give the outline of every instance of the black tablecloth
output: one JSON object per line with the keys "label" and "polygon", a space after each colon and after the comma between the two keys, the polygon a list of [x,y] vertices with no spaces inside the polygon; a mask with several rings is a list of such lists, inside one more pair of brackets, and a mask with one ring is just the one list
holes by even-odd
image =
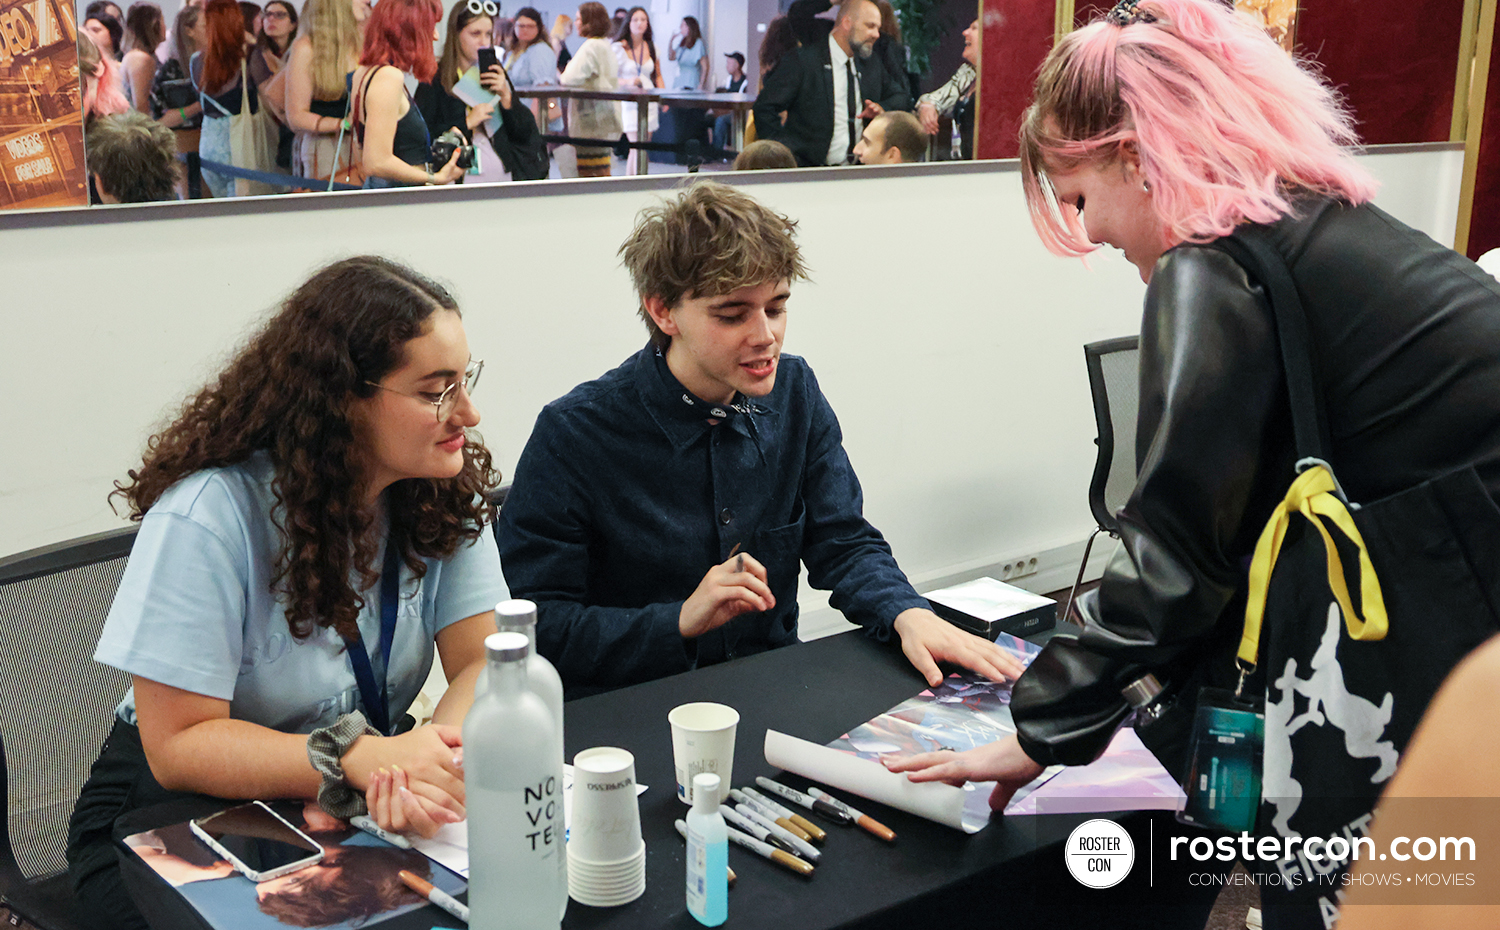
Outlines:
{"label": "black tablecloth", "polygon": [[[1135,837],[1139,864],[1119,887],[1097,892],[1073,882],[1064,868],[1061,843],[1085,815],[994,817],[988,828],[972,836],[866,801],[860,807],[898,832],[896,843],[886,844],[855,827],[832,827],[815,875],[805,880],[734,846],[729,860],[739,879],[730,892],[728,927],[804,930],[843,927],[1060,927],[1080,918],[1103,919],[1108,927],[1201,927],[1207,912],[1200,901],[1186,905],[1180,891],[1164,892],[1166,862],[1146,863],[1154,830],[1157,851],[1172,827],[1170,815],[1131,814],[1118,818]],[[676,797],[667,711],[680,703],[717,700],[740,711],[733,775],[735,786],[751,785],[755,776],[778,774],[763,758],[762,743],[767,727],[823,744],[919,692],[926,685],[894,644],[879,644],[859,632],[851,632],[568,703],[565,709],[566,756],[603,744],[621,746],[635,754],[637,779],[650,787],[639,799],[647,853],[647,890],[639,900],[617,908],[590,908],[570,901],[564,928],[697,928],[684,905],[685,846],[672,824],[688,810]],[[195,912],[131,854],[124,855],[127,880],[157,930],[203,930]],[[122,821],[118,836],[182,820],[213,808],[207,801],[140,810]],[[393,929],[457,925],[445,914],[433,906],[383,925]],[[784,782],[803,789],[807,780],[786,775]]]}

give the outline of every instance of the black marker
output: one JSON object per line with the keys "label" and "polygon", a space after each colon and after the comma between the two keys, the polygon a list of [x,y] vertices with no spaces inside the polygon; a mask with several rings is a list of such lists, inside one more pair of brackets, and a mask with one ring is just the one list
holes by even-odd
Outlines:
{"label": "black marker", "polygon": [[810,796],[790,788],[764,776],[757,776],[756,781],[757,785],[793,803],[815,812],[840,825],[846,826],[855,822],[847,814],[825,801]]}

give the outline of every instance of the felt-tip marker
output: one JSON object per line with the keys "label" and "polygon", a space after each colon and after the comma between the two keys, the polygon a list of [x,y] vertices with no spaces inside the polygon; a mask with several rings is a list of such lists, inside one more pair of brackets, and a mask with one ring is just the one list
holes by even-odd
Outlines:
{"label": "felt-tip marker", "polygon": [[809,788],[809,792],[812,796],[826,801],[852,817],[858,825],[873,835],[888,842],[893,842],[897,836],[893,830],[837,798],[815,786]]}
{"label": "felt-tip marker", "polygon": [[[751,788],[731,789],[730,796],[739,806],[752,808],[763,815],[766,819],[775,823],[790,834],[804,840],[811,841],[815,838],[809,827],[809,822]],[[826,838],[826,833],[823,833],[820,840]]]}
{"label": "felt-tip marker", "polygon": [[763,788],[793,803],[813,811],[840,825],[850,825],[854,820],[843,811],[825,801],[800,792],[779,783],[764,776],[757,776],[756,783]]}
{"label": "felt-tip marker", "polygon": [[786,830],[753,806],[742,803],[732,813],[768,833],[770,838],[759,837],[755,830],[746,831],[791,853],[816,864],[820,857],[820,851],[809,842]]}
{"label": "felt-tip marker", "polygon": [[732,791],[730,795],[738,801],[746,801],[764,808],[778,819],[777,822],[790,831],[795,832],[799,831],[809,840],[820,844],[826,841],[827,833],[823,829],[802,816],[791,811],[771,798],[747,786],[741,791],[742,797],[736,797]]}
{"label": "felt-tip marker", "polygon": [[470,918],[469,908],[448,894],[424,879],[407,870],[400,870],[398,874],[401,880],[412,890],[451,915],[467,924]]}
{"label": "felt-tip marker", "polygon": [[721,805],[720,812],[727,824],[761,841],[797,856],[797,850],[788,842],[782,838],[775,835],[762,824],[751,819],[742,811],[736,810],[725,805]]}
{"label": "felt-tip marker", "polygon": [[403,836],[397,833],[383,829],[368,814],[355,816],[350,819],[350,825],[370,835],[374,836],[402,849],[413,849],[412,844]]}

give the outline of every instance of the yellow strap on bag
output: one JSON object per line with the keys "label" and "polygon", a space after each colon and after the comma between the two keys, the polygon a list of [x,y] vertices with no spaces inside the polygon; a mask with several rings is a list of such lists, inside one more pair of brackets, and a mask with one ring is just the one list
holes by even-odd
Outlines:
{"label": "yellow strap on bag", "polygon": [[[1361,641],[1377,641],[1385,638],[1388,628],[1388,618],[1379,582],[1362,538],[1345,503],[1335,492],[1338,486],[1332,474],[1324,464],[1317,464],[1304,470],[1291,485],[1285,497],[1273,513],[1257,543],[1249,573],[1249,587],[1243,635],[1237,655],[1243,674],[1254,669],[1271,576],[1293,514],[1300,513],[1319,531],[1326,549],[1328,582],[1342,613],[1351,637]],[[1356,615],[1349,595],[1342,560],[1324,521],[1330,521],[1358,548],[1361,599],[1365,614],[1364,619]]]}

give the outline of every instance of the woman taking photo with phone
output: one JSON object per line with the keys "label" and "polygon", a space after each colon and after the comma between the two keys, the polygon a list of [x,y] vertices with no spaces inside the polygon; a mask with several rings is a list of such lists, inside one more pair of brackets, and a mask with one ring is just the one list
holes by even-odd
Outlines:
{"label": "woman taking photo with phone", "polygon": [[[471,397],[484,363],[472,357],[456,302],[443,288],[408,268],[378,257],[355,257],[327,266],[304,283],[212,382],[188,400],[174,423],[148,441],[145,459],[117,489],[141,525],[95,657],[132,675],[133,685],[73,813],[68,855],[72,880],[87,912],[105,915],[110,926],[144,927],[121,882],[110,830],[120,815],[190,792],[228,799],[312,799],[341,820],[369,810],[383,828],[428,834],[465,816],[462,771],[455,759],[497,601],[507,596],[483,494],[498,481],[489,452],[471,431],[481,419]],[[427,677],[435,649],[450,685],[428,725],[406,730],[402,719]]]}
{"label": "woman taking photo with phone", "polygon": [[292,44],[287,60],[286,97],[287,122],[294,134],[291,171],[298,176],[327,181],[331,176],[342,182],[358,184],[363,180],[362,156],[346,121],[349,109],[347,76],[356,68],[363,45],[363,30],[372,10],[370,0],[307,0],[303,10],[303,32]]}
{"label": "woman taking photo with phone", "polygon": [[429,165],[433,137],[405,85],[408,73],[419,83],[431,81],[438,68],[432,49],[442,11],[436,0],[383,0],[372,12],[365,31],[365,43],[359,66],[350,77],[352,119],[357,139],[362,147],[366,188],[454,184],[462,175],[456,149],[443,165]]}
{"label": "woman taking photo with phone", "polygon": [[[457,0],[450,12],[443,49],[434,79],[418,86],[414,99],[430,132],[436,137],[451,129],[457,129],[476,148],[480,171],[466,174],[462,180],[476,183],[505,181],[510,178],[489,134],[489,122],[498,108],[508,114],[514,104],[510,83],[495,57],[491,42],[495,4],[490,0]],[[497,96],[498,101],[470,106],[454,94],[454,87],[469,69],[475,69],[480,87]],[[478,68],[481,59],[495,62],[487,69]]]}

